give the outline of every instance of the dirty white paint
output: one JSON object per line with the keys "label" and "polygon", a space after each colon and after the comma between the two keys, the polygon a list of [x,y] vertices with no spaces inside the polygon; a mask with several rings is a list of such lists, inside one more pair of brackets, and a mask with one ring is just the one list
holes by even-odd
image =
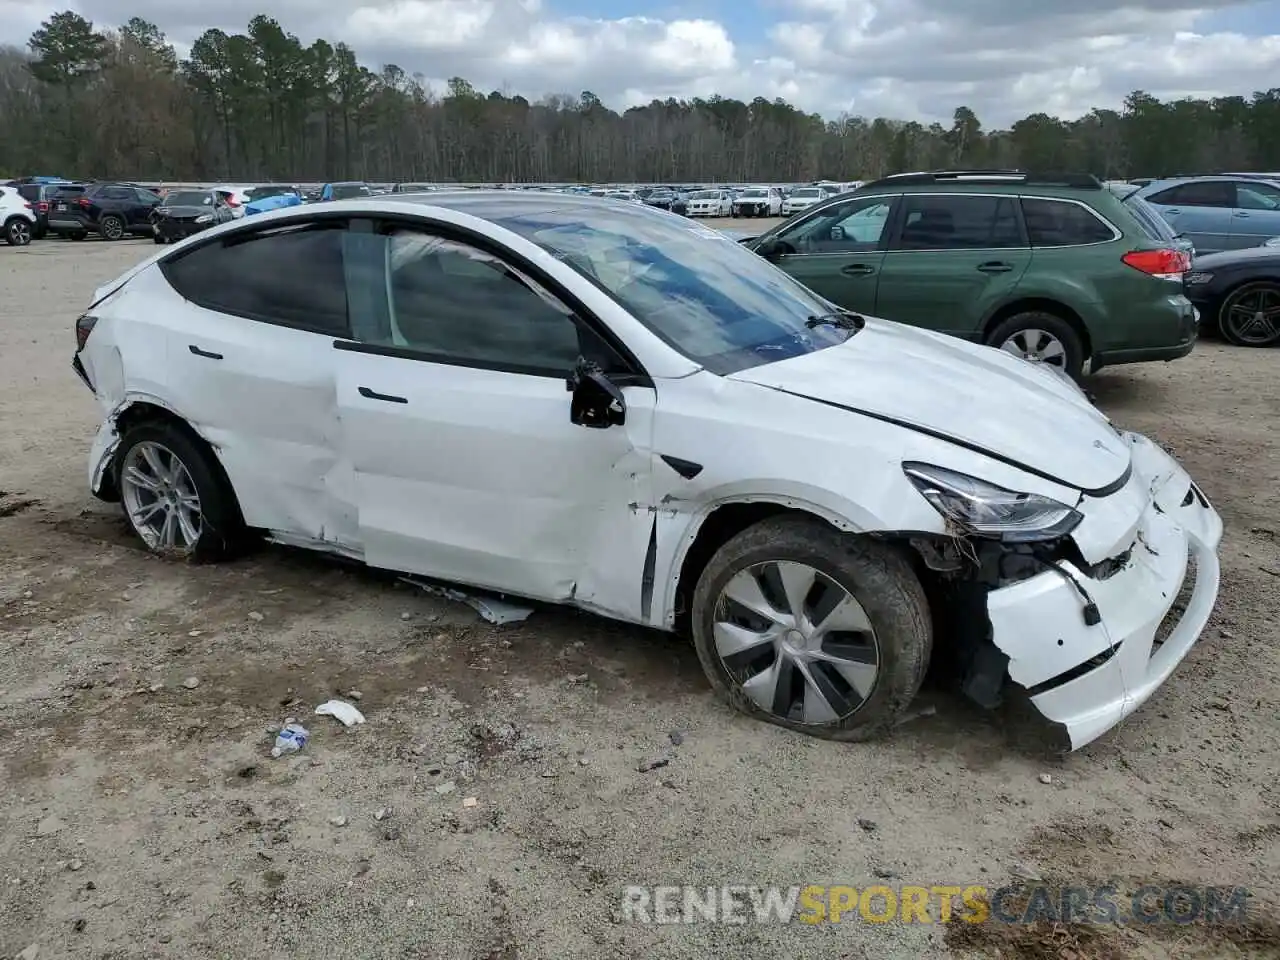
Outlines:
{"label": "dirty white paint", "polygon": [[[151,261],[107,288],[83,359],[107,418],[91,452],[90,481],[96,490],[117,442],[113,420],[134,401],[157,403],[186,420],[214,448],[238,496],[246,521],[277,540],[358,557],[372,565],[526,598],[569,603],[619,619],[669,629],[674,625],[679,570],[705,519],[724,504],[765,501],[804,510],[850,532],[943,534],[944,521],[903,475],[903,461],[919,461],[1075,506],[1085,517],[1072,536],[1088,565],[1133,550],[1122,571],[1102,581],[1072,569],[1101,613],[1101,624],[1085,625],[1080,592],[1053,569],[988,595],[994,643],[1009,656],[1011,679],[1032,688],[1111,650],[1115,655],[1086,675],[1033,697],[1045,716],[1067,725],[1074,747],[1088,742],[1136,708],[1175,667],[1204,627],[1216,596],[1220,519],[1198,500],[1182,505],[1190,480],[1177,464],[1143,438],[1120,434],[1074,385],[1003,353],[936,334],[874,320],[845,344],[721,377],[684,358],[573,269],[522,238],[463,213],[393,200],[326,204],[325,213],[354,205],[481,229],[559,282],[627,346],[653,381],[651,386],[625,386],[626,424],[602,430],[572,425],[565,380],[333,349],[334,338],[213,313],[182,300]],[[1152,638],[1186,575],[1188,551],[1198,558],[1199,574],[1191,605],[1168,642],[1152,657]],[[295,208],[257,216],[251,227],[315,215]],[[661,455],[700,464],[696,477],[684,478]],[[391,404],[361,395],[361,386],[405,399]],[[190,351],[190,345],[223,357],[215,362]],[[244,228],[232,223],[202,236]]]}

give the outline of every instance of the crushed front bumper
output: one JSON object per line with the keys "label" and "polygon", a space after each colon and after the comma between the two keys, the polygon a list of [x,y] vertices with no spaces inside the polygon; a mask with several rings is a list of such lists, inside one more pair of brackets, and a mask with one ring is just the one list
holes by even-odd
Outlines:
{"label": "crushed front bumper", "polygon": [[[1091,742],[1135,711],[1170,675],[1194,645],[1208,622],[1219,590],[1220,573],[1217,552],[1223,530],[1221,518],[1178,463],[1144,436],[1125,434],[1132,451],[1132,475],[1126,490],[1129,497],[1142,493],[1145,505],[1137,519],[1130,548],[1107,574],[1083,570],[1069,563],[989,593],[987,601],[994,645],[1009,657],[1008,677],[1028,689],[1031,700],[1046,718],[1064,726],[1073,750]],[[1081,614],[1087,598],[1097,605],[1102,621],[1090,627]]]}

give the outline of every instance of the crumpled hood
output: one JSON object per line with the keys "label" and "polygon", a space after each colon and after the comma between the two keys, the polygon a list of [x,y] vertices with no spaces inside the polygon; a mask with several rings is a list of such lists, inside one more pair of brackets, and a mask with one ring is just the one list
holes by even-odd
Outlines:
{"label": "crumpled hood", "polygon": [[868,319],[865,327],[839,346],[741,371],[728,379],[754,383],[898,422],[977,448],[1061,483],[1087,491],[1105,488],[1125,474],[1131,451],[1105,418],[1076,387],[1059,375],[1001,351],[889,321]]}

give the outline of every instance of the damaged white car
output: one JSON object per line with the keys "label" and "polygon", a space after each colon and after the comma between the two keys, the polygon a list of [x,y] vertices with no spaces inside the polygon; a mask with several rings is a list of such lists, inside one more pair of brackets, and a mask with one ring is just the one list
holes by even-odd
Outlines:
{"label": "damaged white car", "polygon": [[1220,517],[1177,463],[1146,438],[1117,430],[1071,383],[993,348],[840,311],[734,241],[668,213],[583,196],[474,192],[344,201],[270,213],[213,229],[161,252],[100,291],[78,324],[75,366],[106,412],[88,466],[93,493],[122,503],[132,528],[150,549],[210,559],[229,555],[253,535],[359,558],[367,564],[538,600],[571,604],[618,619],[690,634],[712,685],[748,714],[817,736],[857,740],[889,730],[916,693],[932,657],[944,658],[968,693],[987,704],[1018,688],[1079,748],[1133,712],[1171,673],[1202,633],[1218,593]]}

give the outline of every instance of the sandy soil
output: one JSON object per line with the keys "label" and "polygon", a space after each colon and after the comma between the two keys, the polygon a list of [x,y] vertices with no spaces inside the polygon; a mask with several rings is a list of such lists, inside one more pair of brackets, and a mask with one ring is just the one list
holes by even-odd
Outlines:
{"label": "sandy soil", "polygon": [[[1013,708],[986,715],[930,684],[920,699],[938,712],[907,722],[889,742],[844,746],[802,738],[737,716],[711,696],[692,651],[676,639],[561,610],[541,609],[521,625],[487,626],[466,606],[435,600],[390,578],[300,552],[269,548],[235,565],[191,566],[149,558],[127,535],[115,510],[86,494],[85,455],[99,415],[92,398],[70,371],[74,321],[93,289],[153,250],[149,243],[86,241],[0,249],[0,788],[0,957],[37,947],[39,958],[394,958],[779,957],[1219,957],[1280,955],[1274,910],[1280,869],[1277,718],[1280,696],[1279,354],[1207,343],[1178,363],[1107,371],[1093,379],[1098,400],[1120,423],[1152,434],[1181,457],[1226,518],[1223,596],[1204,639],[1149,705],[1103,740],[1065,758],[1051,753],[1035,724]],[[864,924],[648,926],[620,921],[620,889],[627,884],[979,883],[995,887],[1029,871],[1057,883],[1243,884],[1253,891],[1248,925],[1228,928]],[[368,723],[350,731],[311,713],[319,701],[357,689]],[[305,721],[314,738],[300,755],[270,760],[271,728],[292,716]],[[639,773],[638,763],[668,756],[666,767]]]}

